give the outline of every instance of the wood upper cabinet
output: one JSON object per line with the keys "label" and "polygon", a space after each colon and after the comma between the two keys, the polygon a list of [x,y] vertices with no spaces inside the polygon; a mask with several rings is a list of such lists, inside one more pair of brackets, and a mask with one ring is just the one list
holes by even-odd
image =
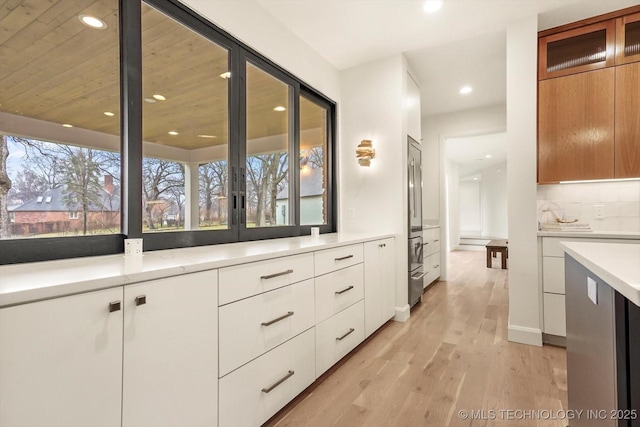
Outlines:
{"label": "wood upper cabinet", "polygon": [[640,61],[640,13],[636,13],[616,19],[616,54],[615,61],[616,65],[626,64],[631,62]]}
{"label": "wood upper cabinet", "polygon": [[625,178],[640,177],[640,62],[616,67],[615,84],[616,88],[615,94],[615,178]]}
{"label": "wood upper cabinet", "polygon": [[538,183],[552,183],[563,181],[612,178],[614,174],[614,87],[615,71],[612,67],[539,82],[538,141]]}
{"label": "wood upper cabinet", "polygon": [[539,66],[538,75],[540,80],[609,67],[615,64],[615,39],[616,23],[613,19],[538,38],[539,39]]}

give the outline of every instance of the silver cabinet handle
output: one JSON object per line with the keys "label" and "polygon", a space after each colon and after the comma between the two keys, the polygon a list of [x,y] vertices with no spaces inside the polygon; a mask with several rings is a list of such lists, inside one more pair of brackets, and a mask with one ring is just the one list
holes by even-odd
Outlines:
{"label": "silver cabinet handle", "polygon": [[348,286],[348,287],[340,291],[336,291],[335,294],[335,295],[339,295],[344,293],[354,288],[354,286]]}
{"label": "silver cabinet handle", "polygon": [[353,255],[347,255],[347,256],[336,258],[333,259],[336,261],[340,261],[345,260],[351,258],[353,258]]}
{"label": "silver cabinet handle", "polygon": [[272,274],[263,276],[260,276],[261,279],[269,279],[293,273],[293,271],[292,269],[288,269],[288,270],[277,273]]}
{"label": "silver cabinet handle", "polygon": [[439,242],[439,239],[435,239],[434,242],[435,244],[435,242]]}
{"label": "silver cabinet handle", "polygon": [[381,248],[386,247],[386,244],[379,244],[378,246]]}
{"label": "silver cabinet handle", "polygon": [[295,314],[294,313],[293,311],[289,311],[288,313],[281,316],[277,318],[270,321],[264,322],[261,323],[262,326],[269,326],[280,321],[285,319]]}
{"label": "silver cabinet handle", "polygon": [[411,276],[411,278],[417,280],[422,279],[426,274],[427,276],[428,272],[423,272],[418,275]]}
{"label": "silver cabinet handle", "polygon": [[146,295],[140,295],[135,298],[135,305],[138,306],[146,304]]}
{"label": "silver cabinet handle", "polygon": [[438,268],[439,267],[439,263],[438,265],[434,265],[433,268]]}
{"label": "silver cabinet handle", "polygon": [[423,247],[429,244],[430,243],[426,242],[422,244]]}
{"label": "silver cabinet handle", "polygon": [[263,387],[261,391],[264,393],[268,393],[270,392],[281,384],[295,374],[295,372],[291,370],[289,370],[287,374],[285,376],[269,387],[264,388]]}
{"label": "silver cabinet handle", "polygon": [[347,332],[343,335],[340,337],[336,337],[336,341],[340,341],[347,337],[349,335],[354,332],[354,328],[350,328],[348,332]]}

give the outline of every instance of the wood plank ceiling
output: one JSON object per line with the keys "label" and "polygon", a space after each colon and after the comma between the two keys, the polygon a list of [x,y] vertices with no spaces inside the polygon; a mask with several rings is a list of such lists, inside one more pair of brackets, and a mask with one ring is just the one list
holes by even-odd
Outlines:
{"label": "wood plank ceiling", "polygon": [[[76,127],[114,135],[120,134],[119,42],[117,0],[0,0],[0,111],[59,124],[70,124]],[[229,118],[228,113],[230,80],[220,76],[228,70],[229,51],[172,20],[156,10],[143,4],[142,8],[143,42],[143,103],[143,137],[146,141],[190,150],[228,143]],[[247,65],[247,139],[256,139],[287,133],[289,110],[289,87],[256,67]],[[314,103],[301,102],[301,126],[302,130],[322,128],[325,118]],[[82,24],[78,17],[83,14],[99,17],[108,25],[105,29],[93,29]],[[275,106],[286,106],[285,112],[274,111]],[[155,100],[152,95],[162,95],[166,100]]]}

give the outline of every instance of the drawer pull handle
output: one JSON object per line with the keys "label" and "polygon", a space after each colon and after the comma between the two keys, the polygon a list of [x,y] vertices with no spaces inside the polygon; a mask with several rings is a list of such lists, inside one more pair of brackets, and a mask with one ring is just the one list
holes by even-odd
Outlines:
{"label": "drawer pull handle", "polygon": [[292,376],[293,376],[295,372],[291,370],[289,370],[287,374],[285,376],[269,387],[265,388],[262,388],[261,392],[265,393],[269,393],[270,392],[288,379]]}
{"label": "drawer pull handle", "polygon": [[342,340],[352,333],[353,333],[355,329],[354,328],[350,328],[348,332],[347,332],[343,335],[341,337],[337,337],[336,340],[336,341],[340,341]]}
{"label": "drawer pull handle", "polygon": [[146,295],[140,295],[142,296],[137,296],[135,299],[135,305],[138,306],[146,304]]}
{"label": "drawer pull handle", "polygon": [[439,264],[438,265],[434,265],[433,268],[439,268],[440,267]]}
{"label": "drawer pull handle", "polygon": [[348,255],[343,257],[334,258],[335,261],[340,261],[344,260],[355,257],[352,255]]}
{"label": "drawer pull handle", "polygon": [[288,270],[277,273],[272,274],[259,277],[262,279],[269,279],[293,273],[293,271],[292,269],[288,269]]}
{"label": "drawer pull handle", "polygon": [[350,286],[340,291],[337,291],[336,290],[335,295],[339,295],[344,293],[354,288],[354,286]]}
{"label": "drawer pull handle", "polygon": [[434,242],[439,242],[439,239],[435,239]]}
{"label": "drawer pull handle", "polygon": [[423,278],[424,276],[428,274],[428,272],[421,272],[423,273],[419,273],[415,275],[413,275],[412,274],[411,279],[419,280]]}
{"label": "drawer pull handle", "polygon": [[378,246],[381,248],[386,247],[386,244],[379,244]]}
{"label": "drawer pull handle", "polygon": [[110,313],[121,310],[121,301],[113,301],[115,302],[110,302],[108,308]]}
{"label": "drawer pull handle", "polygon": [[264,326],[269,326],[280,321],[285,319],[295,314],[294,313],[293,311],[289,311],[288,313],[281,316],[277,318],[267,322],[262,322],[261,325]]}

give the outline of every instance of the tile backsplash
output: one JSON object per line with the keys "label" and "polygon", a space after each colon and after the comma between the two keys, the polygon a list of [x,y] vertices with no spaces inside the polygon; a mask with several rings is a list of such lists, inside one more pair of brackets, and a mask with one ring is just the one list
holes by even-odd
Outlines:
{"label": "tile backsplash", "polygon": [[[538,217],[541,218],[541,204],[551,207],[557,215],[566,219],[577,219],[581,222],[589,223],[594,231],[625,231],[640,232],[640,181],[624,181],[618,182],[584,183],[548,185],[539,185],[537,190],[538,210]],[[604,219],[595,219],[594,214],[596,204],[604,206]]]}

